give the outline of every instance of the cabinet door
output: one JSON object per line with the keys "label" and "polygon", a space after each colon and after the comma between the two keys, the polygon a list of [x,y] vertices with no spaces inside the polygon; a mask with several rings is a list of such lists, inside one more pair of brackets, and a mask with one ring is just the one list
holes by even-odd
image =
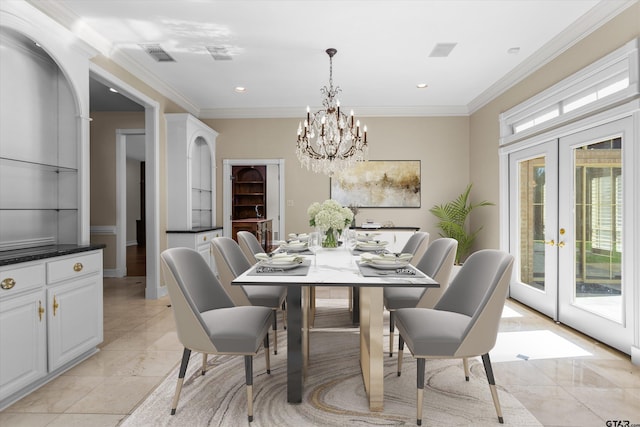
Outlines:
{"label": "cabinet door", "polygon": [[103,338],[102,276],[94,274],[81,279],[50,287],[47,291],[47,307],[49,350],[49,371],[54,370],[101,343]]}
{"label": "cabinet door", "polygon": [[47,374],[46,325],[46,316],[44,312],[46,304],[44,289],[18,297],[0,300],[0,347],[2,354],[0,358],[0,401]]}

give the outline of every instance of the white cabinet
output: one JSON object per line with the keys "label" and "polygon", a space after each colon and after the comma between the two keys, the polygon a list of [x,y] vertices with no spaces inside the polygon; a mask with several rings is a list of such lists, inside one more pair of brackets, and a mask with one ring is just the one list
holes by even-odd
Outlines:
{"label": "white cabinet", "polygon": [[55,370],[99,344],[103,341],[102,266],[102,257],[100,253],[81,256],[75,256],[52,262],[47,263],[48,280],[47,291],[47,324],[49,343],[49,350],[48,354],[49,370]]}
{"label": "white cabinet", "polygon": [[216,264],[211,252],[211,240],[222,235],[222,228],[216,228],[211,230],[199,232],[168,231],[168,247],[187,247],[198,251],[213,271],[217,272]]}
{"label": "white cabinet", "polygon": [[0,410],[96,352],[96,347],[103,341],[102,250],[95,250],[9,265],[0,267]]}
{"label": "white cabinet", "polygon": [[[0,402],[7,397],[45,376],[47,372],[46,325],[46,318],[44,314],[46,303],[46,297],[44,288],[16,297],[9,298],[4,295],[0,302]],[[3,280],[12,276],[2,274]]]}
{"label": "white cabinet", "polygon": [[164,114],[167,122],[167,153],[168,163],[167,167],[168,183],[168,229],[175,230],[211,229],[215,224],[215,143],[218,133],[190,114]]}

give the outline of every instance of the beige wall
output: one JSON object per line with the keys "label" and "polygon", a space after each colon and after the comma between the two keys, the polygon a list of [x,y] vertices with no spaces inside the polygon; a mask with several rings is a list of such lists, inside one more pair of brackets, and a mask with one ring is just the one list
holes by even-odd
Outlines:
{"label": "beige wall", "polygon": [[[139,129],[144,128],[144,112],[91,112],[92,119],[90,133],[90,226],[116,226],[116,129]],[[103,243],[107,245],[104,252],[104,269],[116,269],[116,235],[99,235],[91,234],[91,241],[97,243]]]}
{"label": "beige wall", "polygon": [[[593,33],[576,44],[554,60],[470,116],[470,156],[471,160],[469,170],[470,180],[474,185],[472,200],[477,201],[485,199],[499,203],[499,175],[498,154],[499,132],[499,114],[522,102],[583,68],[640,35],[640,2],[634,5]],[[476,249],[490,247],[496,249],[499,245],[499,221],[497,208],[483,209],[477,211],[471,218],[472,227],[484,226],[476,242]]]}
{"label": "beige wall", "polygon": [[[370,160],[421,160],[422,175],[421,208],[385,209],[362,209],[357,216],[358,224],[367,218],[382,222],[390,219],[396,226],[417,226],[437,236],[433,215],[427,211],[432,206],[448,200],[463,191],[468,181],[468,168],[469,160],[468,145],[469,123],[467,117],[387,118],[360,118],[367,125],[370,145]],[[321,201],[329,197],[329,177],[302,169],[295,155],[296,133],[299,119],[227,119],[223,120],[202,120],[219,133],[217,140],[217,219],[222,219],[222,159],[255,158],[285,158],[285,199],[293,202],[293,206],[286,208],[285,233],[308,231],[309,227],[306,211],[311,202]]]}

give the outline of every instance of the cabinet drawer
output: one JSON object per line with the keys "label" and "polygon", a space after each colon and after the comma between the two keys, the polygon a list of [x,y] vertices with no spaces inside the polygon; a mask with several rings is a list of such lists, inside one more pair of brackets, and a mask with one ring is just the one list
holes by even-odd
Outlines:
{"label": "cabinet drawer", "polygon": [[12,296],[23,291],[36,288],[45,284],[45,273],[44,264],[40,264],[17,268],[4,269],[0,271],[0,298]]}
{"label": "cabinet drawer", "polygon": [[55,283],[63,280],[67,280],[81,277],[102,271],[102,256],[100,252],[94,253],[71,256],[67,258],[61,259],[47,263],[47,283]]}
{"label": "cabinet drawer", "polygon": [[209,244],[215,236],[215,232],[208,232],[206,233],[202,233],[197,235],[196,245]]}

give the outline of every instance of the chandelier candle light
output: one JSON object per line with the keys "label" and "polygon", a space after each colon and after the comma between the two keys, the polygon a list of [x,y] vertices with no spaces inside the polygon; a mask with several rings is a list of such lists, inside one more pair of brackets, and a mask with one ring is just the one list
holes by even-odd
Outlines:
{"label": "chandelier candle light", "polygon": [[324,98],[322,102],[323,108],[312,114],[307,106],[306,120],[298,125],[296,154],[301,164],[316,173],[321,172],[329,176],[352,165],[357,161],[365,161],[368,155],[367,136],[367,129],[365,125],[361,131],[360,120],[355,120],[353,110],[347,115],[342,111],[337,96],[341,89],[333,86],[332,77],[332,58],[337,53],[336,49],[330,48],[325,51],[330,57],[329,87],[324,86],[320,91]]}

